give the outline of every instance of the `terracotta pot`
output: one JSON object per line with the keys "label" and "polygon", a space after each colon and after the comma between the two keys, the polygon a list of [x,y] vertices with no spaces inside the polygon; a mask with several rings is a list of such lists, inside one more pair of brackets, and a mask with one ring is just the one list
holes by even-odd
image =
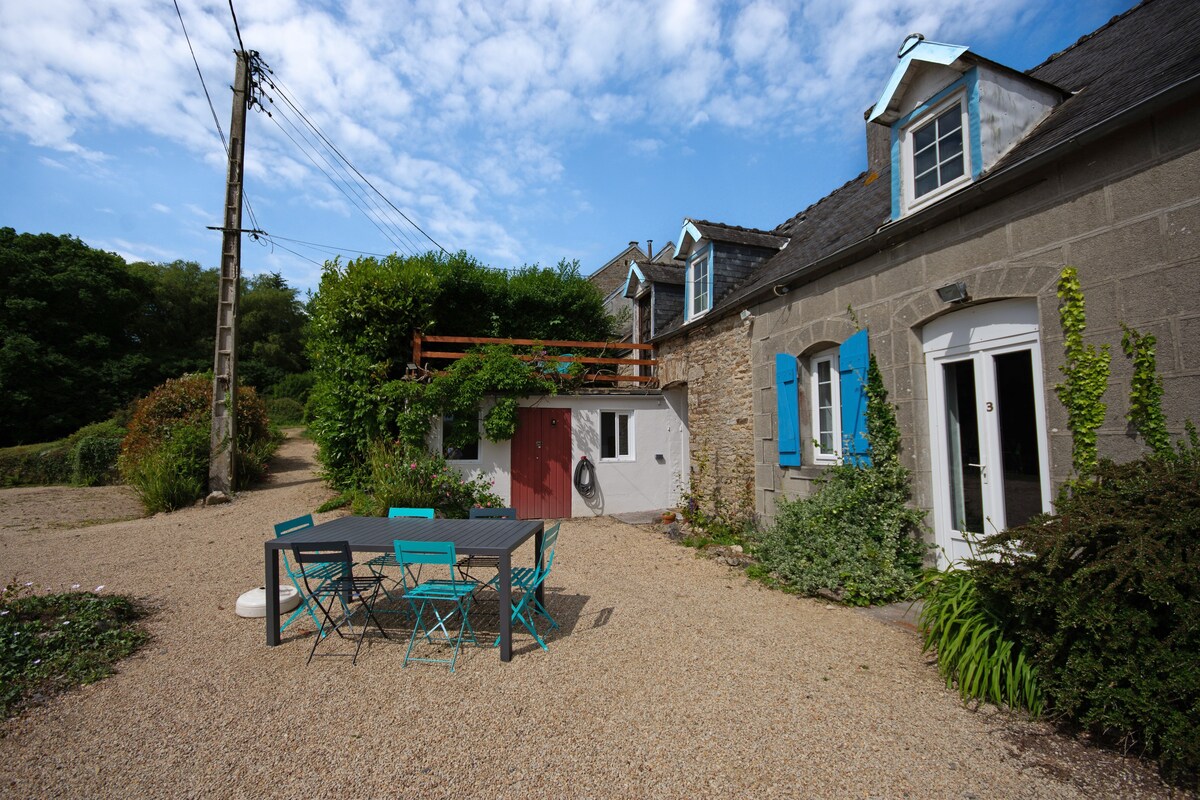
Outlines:
{"label": "terracotta pot", "polygon": [[665,525],[676,521],[676,514],[673,512],[664,512],[662,515],[662,521]]}

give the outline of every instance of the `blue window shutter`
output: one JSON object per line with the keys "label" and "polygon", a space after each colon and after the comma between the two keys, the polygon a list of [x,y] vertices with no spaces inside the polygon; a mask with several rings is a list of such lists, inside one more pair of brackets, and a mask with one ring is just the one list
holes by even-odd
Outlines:
{"label": "blue window shutter", "polygon": [[866,330],[861,330],[843,342],[839,349],[839,364],[842,438],[843,442],[843,459],[845,463],[866,466],[870,464],[869,445],[866,426],[867,398],[866,387],[869,362],[868,335]]}
{"label": "blue window shutter", "polygon": [[797,384],[797,360],[793,355],[780,353],[775,356],[776,372],[777,415],[777,435],[779,455],[779,465],[784,466],[801,466],[800,427]]}

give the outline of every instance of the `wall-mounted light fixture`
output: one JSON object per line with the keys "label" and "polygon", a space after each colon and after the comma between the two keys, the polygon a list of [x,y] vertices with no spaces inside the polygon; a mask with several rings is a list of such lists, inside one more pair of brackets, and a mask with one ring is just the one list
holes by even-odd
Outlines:
{"label": "wall-mounted light fixture", "polygon": [[965,302],[968,298],[967,289],[965,281],[958,281],[958,282],[941,287],[936,290],[939,297],[943,302],[954,304]]}
{"label": "wall-mounted light fixture", "polygon": [[739,317],[743,323],[748,322],[754,319],[754,315],[751,313],[749,309],[744,309],[740,312]]}

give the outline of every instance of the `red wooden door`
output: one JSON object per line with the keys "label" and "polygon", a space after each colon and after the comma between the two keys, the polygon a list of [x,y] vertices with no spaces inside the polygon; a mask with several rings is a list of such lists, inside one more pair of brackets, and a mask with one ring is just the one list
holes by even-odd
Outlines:
{"label": "red wooden door", "polygon": [[511,445],[512,503],[520,519],[548,519],[571,517],[571,449],[570,410],[554,408],[523,408],[518,409],[518,425]]}

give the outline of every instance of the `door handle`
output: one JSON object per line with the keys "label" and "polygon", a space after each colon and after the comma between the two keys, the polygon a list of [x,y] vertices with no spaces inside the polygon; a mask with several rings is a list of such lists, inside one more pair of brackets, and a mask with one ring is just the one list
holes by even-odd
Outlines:
{"label": "door handle", "polygon": [[981,475],[981,480],[987,481],[986,470],[986,464],[980,463],[969,463],[965,465],[969,467],[974,467],[980,469]]}

